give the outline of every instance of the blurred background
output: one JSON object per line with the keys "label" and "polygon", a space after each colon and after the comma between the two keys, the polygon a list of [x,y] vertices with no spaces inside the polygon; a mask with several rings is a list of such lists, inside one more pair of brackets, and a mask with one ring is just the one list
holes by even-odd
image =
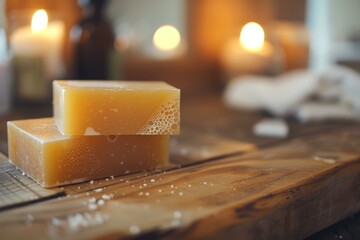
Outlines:
{"label": "blurred background", "polygon": [[15,0],[0,0],[0,113],[4,113],[15,106],[33,104],[51,104],[51,81],[55,79],[150,80],[162,80],[182,89],[184,94],[192,94],[207,91],[220,91],[229,80],[237,76],[249,74],[275,76],[290,70],[307,68],[319,71],[333,64],[341,64],[360,71],[360,0],[195,0],[154,0],[150,1],[132,0],[35,0],[31,1]]}

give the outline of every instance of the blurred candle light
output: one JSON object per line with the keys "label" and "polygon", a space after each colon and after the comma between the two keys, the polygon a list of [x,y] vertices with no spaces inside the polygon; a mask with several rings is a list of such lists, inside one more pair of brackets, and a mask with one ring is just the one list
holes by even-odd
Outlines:
{"label": "blurred candle light", "polygon": [[26,26],[20,27],[14,30],[10,37],[10,46],[15,66],[18,66],[15,71],[18,91],[18,95],[22,98],[34,100],[42,100],[48,98],[50,94],[48,87],[50,81],[61,76],[64,70],[63,67],[62,49],[65,27],[63,22],[59,21],[55,21],[48,23],[48,16],[46,10],[40,9],[33,14],[30,26]]}
{"label": "blurred candle light", "polygon": [[221,61],[223,66],[230,77],[242,74],[264,74],[272,66],[274,54],[274,50],[272,45],[267,41],[265,39],[265,33],[262,27],[257,23],[253,22],[249,22],[241,29],[239,37],[231,39],[226,43],[221,54]]}
{"label": "blurred candle light", "polygon": [[240,43],[244,49],[245,49],[252,52],[256,52],[261,51],[264,45],[265,38],[265,34],[263,29],[259,24],[254,22],[250,22],[245,25],[242,29],[240,33]]}
{"label": "blurred candle light", "polygon": [[31,25],[31,29],[33,33],[41,32],[42,31],[46,30],[48,23],[48,16],[45,10],[41,9],[35,12],[32,18]]}
{"label": "blurred candle light", "polygon": [[179,31],[174,27],[170,25],[164,25],[157,29],[153,37],[153,42],[156,47],[164,51],[169,51],[173,50],[177,47],[179,46],[181,39]]}
{"label": "blurred candle light", "polygon": [[182,43],[181,36],[178,30],[178,29],[173,26],[169,25],[163,25],[156,30],[153,36],[153,46],[152,55],[158,58],[171,58],[176,57],[183,53],[184,49],[184,45]]}

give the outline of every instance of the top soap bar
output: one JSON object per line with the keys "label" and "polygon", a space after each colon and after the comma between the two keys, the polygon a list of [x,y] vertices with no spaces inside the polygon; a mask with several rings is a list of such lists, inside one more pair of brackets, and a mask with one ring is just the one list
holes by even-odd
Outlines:
{"label": "top soap bar", "polygon": [[62,134],[67,135],[177,135],[180,131],[180,90],[164,82],[112,81],[53,81],[54,111],[54,115],[57,126]]}

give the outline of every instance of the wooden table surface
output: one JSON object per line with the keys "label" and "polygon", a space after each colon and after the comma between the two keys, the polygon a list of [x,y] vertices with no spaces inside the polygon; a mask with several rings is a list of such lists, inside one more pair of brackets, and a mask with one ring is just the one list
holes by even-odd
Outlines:
{"label": "wooden table surface", "polygon": [[258,121],[269,116],[264,113],[237,111],[226,108],[218,94],[203,94],[196,96],[184,96],[182,100],[182,135],[171,138],[170,151],[171,165],[166,169],[132,174],[50,189],[43,189],[7,162],[6,120],[51,116],[51,107],[21,107],[0,118],[0,151],[4,153],[0,155],[0,239],[118,239],[123,238],[146,239],[191,239],[196,238],[231,239],[235,238],[266,239],[360,239],[360,189],[360,124],[352,122],[327,122],[304,124],[287,118],[291,134],[285,139],[254,136],[252,126]]}

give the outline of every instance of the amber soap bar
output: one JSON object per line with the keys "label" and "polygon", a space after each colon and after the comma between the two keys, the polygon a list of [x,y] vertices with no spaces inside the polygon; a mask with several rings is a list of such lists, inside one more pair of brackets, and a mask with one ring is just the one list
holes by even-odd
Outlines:
{"label": "amber soap bar", "polygon": [[23,120],[8,122],[8,132],[9,158],[11,162],[37,182],[44,187],[52,187],[123,174],[129,172],[152,169],[168,165],[168,144],[169,140],[168,136],[128,136],[124,135],[112,136],[64,136],[58,131],[53,118],[38,119]]}
{"label": "amber soap bar", "polygon": [[163,82],[113,81],[53,81],[54,111],[54,116],[58,127],[62,134],[67,135],[175,135],[179,134],[180,124],[180,90]]}

